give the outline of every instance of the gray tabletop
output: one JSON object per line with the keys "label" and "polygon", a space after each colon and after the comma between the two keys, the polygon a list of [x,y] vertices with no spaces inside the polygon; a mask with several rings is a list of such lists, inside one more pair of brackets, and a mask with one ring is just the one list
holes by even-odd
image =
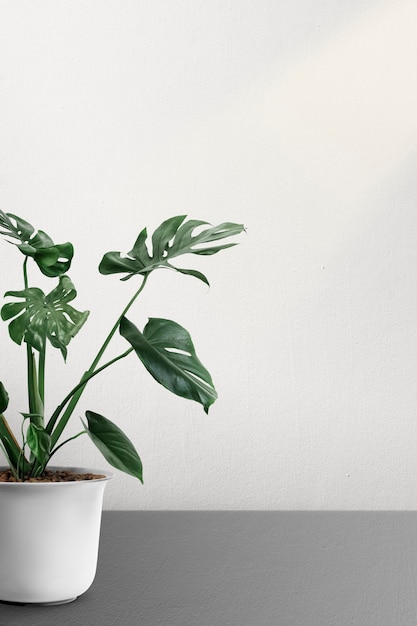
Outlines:
{"label": "gray tabletop", "polygon": [[161,512],[104,512],[99,563],[96,579],[89,591],[71,604],[54,607],[19,606],[0,604],[0,626],[91,626],[293,626],[403,626],[417,624],[417,514],[413,512]]}

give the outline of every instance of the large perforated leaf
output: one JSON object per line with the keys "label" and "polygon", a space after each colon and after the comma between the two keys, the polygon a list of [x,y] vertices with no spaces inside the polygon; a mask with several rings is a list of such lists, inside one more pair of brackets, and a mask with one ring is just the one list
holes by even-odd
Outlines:
{"label": "large perforated leaf", "polygon": [[211,226],[206,222],[198,220],[191,220],[185,221],[186,215],[179,215],[171,218],[163,222],[154,232],[151,239],[152,247],[147,242],[148,237],[146,228],[140,232],[132,249],[126,254],[114,251],[104,254],[98,270],[103,274],[110,274],[121,273],[126,275],[121,280],[126,280],[137,274],[146,275],[155,269],[163,267],[173,269],[181,273],[193,276],[208,284],[207,278],[199,270],[178,268],[171,264],[171,260],[184,254],[211,255],[237,244],[232,242],[212,245],[213,243],[241,233],[244,229],[243,225],[231,223],[224,223],[217,226]]}

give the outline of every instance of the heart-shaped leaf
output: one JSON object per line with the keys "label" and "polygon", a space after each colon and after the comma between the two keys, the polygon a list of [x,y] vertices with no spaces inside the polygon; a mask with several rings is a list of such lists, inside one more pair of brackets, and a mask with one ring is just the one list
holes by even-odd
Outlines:
{"label": "heart-shaped leaf", "polygon": [[4,235],[16,245],[25,256],[32,257],[35,261],[43,274],[49,277],[56,277],[61,275],[68,271],[71,264],[74,252],[72,244],[68,242],[63,244],[54,244],[53,240],[43,231],[35,231],[33,226],[21,218],[13,214],[0,211],[0,235]]}
{"label": "heart-shaped leaf", "polygon": [[216,400],[217,396],[210,374],[197,357],[189,332],[174,321],[157,318],[150,318],[142,333],[127,318],[123,317],[120,324],[120,334],[131,344],[139,358],[150,373],[158,382],[176,395],[199,402],[207,414],[211,404]]}
{"label": "heart-shaped leaf", "polygon": [[143,483],[142,470],[142,464],[137,452],[129,438],[113,422],[101,415],[90,411],[86,411],[86,417],[88,422],[88,426],[82,421],[88,435],[107,461],[114,467],[137,478]]}
{"label": "heart-shaped leaf", "polygon": [[1,310],[1,316],[3,320],[13,319],[9,326],[9,334],[16,343],[20,344],[23,340],[37,350],[42,351],[45,346],[46,337],[54,347],[60,349],[65,360],[67,352],[66,348],[70,341],[78,332],[87,319],[89,311],[79,312],[69,304],[77,295],[75,288],[68,276],[61,276],[57,287],[46,296],[40,288],[30,288],[18,291],[9,291],[4,295],[24,298],[22,302],[6,303]]}
{"label": "heart-shaped leaf", "polygon": [[[122,280],[126,280],[137,274],[146,275],[155,269],[165,267],[193,276],[209,285],[208,280],[202,273],[195,270],[178,268],[170,264],[170,260],[183,254],[212,255],[223,249],[236,245],[236,243],[230,243],[219,245],[210,245],[215,241],[227,238],[241,233],[244,229],[243,225],[231,223],[224,223],[218,226],[210,226],[206,222],[198,220],[189,220],[184,222],[186,215],[179,215],[171,218],[163,222],[154,232],[152,236],[152,255],[147,246],[147,232],[144,228],[140,233],[131,251],[126,256],[119,252],[109,252],[104,255],[99,266],[99,271],[103,274],[125,273]],[[203,229],[198,233],[193,234],[197,228]]]}

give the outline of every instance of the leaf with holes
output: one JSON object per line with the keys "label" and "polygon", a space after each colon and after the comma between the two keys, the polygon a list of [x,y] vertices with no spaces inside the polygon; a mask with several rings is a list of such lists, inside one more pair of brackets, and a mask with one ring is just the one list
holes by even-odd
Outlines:
{"label": "leaf with holes", "polygon": [[89,315],[89,311],[79,312],[69,304],[77,295],[75,288],[68,276],[61,276],[57,287],[47,295],[39,288],[30,288],[18,291],[9,291],[4,295],[22,298],[22,302],[6,303],[1,310],[1,316],[3,320],[13,319],[9,325],[9,336],[20,345],[23,340],[39,352],[44,351],[46,339],[56,348],[60,349],[65,360],[66,358],[68,344],[81,328]]}
{"label": "leaf with holes", "polygon": [[68,271],[71,265],[74,252],[72,244],[68,242],[61,244],[55,244],[51,238],[43,230],[35,231],[33,226],[21,218],[11,213],[5,213],[0,210],[0,235],[6,236],[10,242],[17,246],[22,253],[26,256],[34,259],[42,273],[49,277],[57,277]]}
{"label": "leaf with holes", "polygon": [[82,421],[88,435],[107,461],[114,467],[137,478],[143,483],[142,472],[142,464],[137,452],[129,438],[113,422],[101,415],[90,411],[86,411],[88,426]]}
{"label": "leaf with holes", "polygon": [[137,355],[151,375],[162,385],[175,394],[184,398],[194,400],[202,404],[207,414],[211,404],[216,400],[217,396],[210,374],[197,357],[189,332],[174,321],[157,318],[150,318],[142,334],[127,318],[123,317],[120,324],[120,333],[133,347]]}
{"label": "leaf with holes", "polygon": [[[122,273],[126,275],[120,280],[126,280],[137,274],[145,276],[157,268],[168,268],[197,278],[209,285],[207,278],[198,270],[177,268],[169,262],[174,258],[185,254],[212,255],[219,251],[237,245],[233,242],[213,246],[212,243],[241,233],[244,229],[243,225],[226,222],[214,227],[201,220],[186,220],[185,214],[171,218],[163,222],[154,232],[152,236],[152,254],[148,248],[147,241],[147,229],[142,229],[131,251],[126,256],[119,252],[109,252],[104,255],[99,266],[99,271],[103,274]],[[196,229],[201,231],[195,234]]]}

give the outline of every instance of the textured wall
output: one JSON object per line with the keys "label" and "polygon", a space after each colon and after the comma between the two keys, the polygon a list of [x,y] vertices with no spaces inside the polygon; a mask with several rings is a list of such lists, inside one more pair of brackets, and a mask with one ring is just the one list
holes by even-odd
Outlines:
{"label": "textured wall", "polygon": [[[134,286],[96,273],[97,264],[105,250],[129,250],[141,227],[155,228],[164,218],[181,213],[216,223],[226,220],[246,223],[248,233],[239,247],[195,263],[212,281],[210,290],[190,278],[159,272],[130,318],[141,326],[150,315],[172,318],[190,330],[201,359],[212,372],[220,397],[207,416],[194,404],[174,397],[158,387],[133,358],[92,383],[67,434],[79,431],[78,418],[87,407],[118,421],[136,444],[145,465],[145,487],[119,473],[106,492],[106,507],[120,509],[399,509],[416,507],[417,441],[417,336],[415,175],[417,128],[416,43],[414,32],[417,10],[413,2],[277,0],[196,2],[192,0],[137,2],[125,0],[4,1],[0,4],[0,208],[22,215],[57,239],[74,241],[77,255],[70,274],[79,291],[78,307],[92,309],[88,326],[71,347],[65,375],[59,354],[50,354],[49,411],[85,369]],[[27,410],[22,386],[23,354],[3,341],[8,333],[2,325],[0,375],[11,392],[14,412]],[[104,465],[89,440],[81,438],[62,450],[56,461],[94,466]],[[5,243],[0,246],[1,290],[21,288],[20,272]]]}

